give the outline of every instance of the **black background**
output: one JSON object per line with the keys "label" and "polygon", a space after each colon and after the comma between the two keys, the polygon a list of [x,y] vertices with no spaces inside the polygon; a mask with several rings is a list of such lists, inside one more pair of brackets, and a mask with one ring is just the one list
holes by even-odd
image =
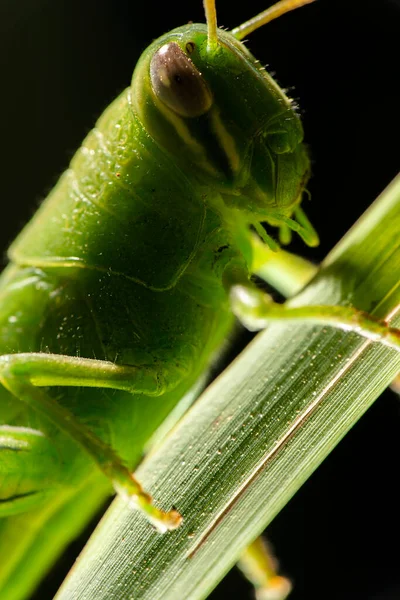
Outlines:
{"label": "black background", "polygon": [[[0,118],[1,192],[0,239],[3,252],[66,167],[73,153],[102,110],[128,84],[139,53],[157,36],[189,21],[204,21],[201,0],[167,2],[119,0],[3,0],[0,7]],[[314,5],[305,7],[251,35],[248,45],[255,56],[277,73],[277,80],[298,100],[313,160],[312,201],[306,209],[321,236],[320,248],[309,250],[296,240],[293,249],[319,262],[399,171],[400,120],[399,63],[400,7],[397,0],[320,0]],[[284,571],[294,579],[295,587],[291,600],[386,600],[400,598],[400,528],[398,484],[400,449],[400,405],[394,393],[388,391],[381,397],[269,527],[269,532]],[[219,24],[231,28],[266,7],[267,1],[251,0],[240,6],[226,0],[218,1]],[[226,598],[252,598],[250,588],[234,570],[210,596],[215,600]],[[56,577],[62,578],[78,547],[76,543],[65,563],[59,566],[56,576],[45,581],[36,598],[51,599],[57,587]]]}

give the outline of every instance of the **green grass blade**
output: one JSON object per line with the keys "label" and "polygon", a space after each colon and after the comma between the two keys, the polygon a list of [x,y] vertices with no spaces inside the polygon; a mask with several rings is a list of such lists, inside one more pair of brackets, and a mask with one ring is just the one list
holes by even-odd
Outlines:
{"label": "green grass blade", "polygon": [[[275,324],[262,333],[207,390],[178,426],[143,464],[137,474],[164,509],[175,504],[184,516],[183,527],[163,536],[156,533],[140,514],[129,510],[121,500],[116,500],[89,543],[75,568],[57,595],[57,600],[128,600],[204,599],[235,562],[245,546],[262,531],[397,374],[400,369],[400,354],[362,339],[355,334],[313,326]],[[400,182],[399,178],[383,194],[326,259],[319,274],[303,292],[291,300],[291,305],[351,303],[379,317],[391,316],[391,324],[400,326]]]}

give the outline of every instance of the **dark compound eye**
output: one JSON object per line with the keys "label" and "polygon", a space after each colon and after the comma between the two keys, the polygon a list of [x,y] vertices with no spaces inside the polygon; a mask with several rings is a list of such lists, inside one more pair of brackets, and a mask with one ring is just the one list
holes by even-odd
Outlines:
{"label": "dark compound eye", "polygon": [[187,117],[198,117],[208,111],[212,103],[212,96],[205,81],[191,60],[181,49],[177,43],[171,42],[163,46],[153,55],[150,65],[150,77],[154,93],[163,103],[180,116]]}

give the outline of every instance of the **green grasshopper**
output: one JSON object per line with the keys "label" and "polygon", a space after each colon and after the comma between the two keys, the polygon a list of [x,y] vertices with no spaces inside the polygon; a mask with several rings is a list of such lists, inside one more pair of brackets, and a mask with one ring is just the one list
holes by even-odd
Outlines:
{"label": "green grasshopper", "polygon": [[[232,328],[235,316],[253,331],[276,319],[308,320],[356,331],[367,338],[400,349],[400,332],[352,308],[316,306],[292,310],[276,304],[248,279],[276,245],[260,223],[278,227],[281,243],[287,243],[293,230],[311,247],[319,241],[301,206],[310,171],[301,122],[289,99],[239,40],[274,16],[307,2],[285,0],[266,13],[228,33],[217,29],[214,2],[206,2],[207,25],[187,25],[153,42],[140,59],[133,74],[132,85],[106,110],[43,205],[9,250],[10,263],[0,280],[1,482],[0,486],[1,582],[10,599],[24,597],[13,577],[15,565],[24,560],[34,546],[46,566],[81,526],[79,518],[57,543],[57,548],[38,543],[40,528],[66,518],[73,503],[86,498],[82,522],[112,487],[162,532],[179,527],[183,516],[175,509],[161,511],[132,474],[146,443],[181,398],[193,387]],[[255,240],[254,229],[265,243],[266,250]]]}

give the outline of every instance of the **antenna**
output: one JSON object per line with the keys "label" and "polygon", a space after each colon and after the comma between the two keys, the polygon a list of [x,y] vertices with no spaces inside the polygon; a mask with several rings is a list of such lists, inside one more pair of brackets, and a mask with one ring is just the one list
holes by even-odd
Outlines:
{"label": "antenna", "polygon": [[217,32],[217,17],[216,13],[215,0],[203,0],[204,9],[206,18],[207,26],[208,41],[207,46],[208,52],[216,47],[218,43]]}
{"label": "antenna", "polygon": [[[295,9],[314,2],[316,0],[281,0],[269,8],[242,24],[232,30],[231,33],[239,40],[241,40],[257,29],[275,19]],[[204,0],[204,4],[206,5],[206,0]]]}

